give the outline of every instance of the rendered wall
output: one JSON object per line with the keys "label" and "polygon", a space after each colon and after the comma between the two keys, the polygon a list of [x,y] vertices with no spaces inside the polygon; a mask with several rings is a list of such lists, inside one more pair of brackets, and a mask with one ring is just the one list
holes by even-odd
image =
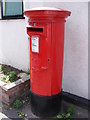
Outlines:
{"label": "rendered wall", "polygon": [[28,37],[26,33],[26,24],[25,19],[20,19],[22,20],[0,20],[0,63],[7,64],[8,64],[22,70],[27,71],[29,67],[29,42]]}

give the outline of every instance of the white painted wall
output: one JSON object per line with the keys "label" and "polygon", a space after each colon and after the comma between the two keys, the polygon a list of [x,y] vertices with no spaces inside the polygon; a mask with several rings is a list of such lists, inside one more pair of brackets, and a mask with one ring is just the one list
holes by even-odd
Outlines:
{"label": "white painted wall", "polygon": [[[90,49],[90,42],[89,37],[90,39],[90,33],[89,35],[90,31],[90,12],[88,12],[88,74],[89,72],[90,70],[90,57],[89,53]],[[90,82],[89,77],[90,79],[90,74],[89,74],[88,75],[88,88],[89,86],[88,91],[90,92]],[[90,1],[88,4],[88,11],[90,11]],[[90,93],[88,95],[90,101]]]}
{"label": "white painted wall", "polygon": [[24,9],[29,9],[35,7],[39,7],[43,6],[48,7],[54,7],[66,9],[71,11],[72,13],[71,17],[67,20],[66,24],[65,33],[65,47],[64,64],[63,81],[63,87],[64,91],[66,91],[73,94],[86,98],[88,98],[88,3],[82,2],[83,3],[79,2],[75,3],[69,2],[70,3],[62,2],[44,2],[44,0],[41,2],[29,2],[27,5],[27,1],[24,7],[26,8]]}
{"label": "white painted wall", "polygon": [[[64,3],[58,2],[60,3],[52,2],[47,2],[47,3],[43,1],[44,2],[26,2],[24,7],[27,9],[34,7],[46,6],[56,7],[70,10],[72,13],[71,17],[67,20],[66,24],[65,33],[65,51],[64,64],[63,87],[64,91],[66,91],[79,96],[86,98],[88,98],[88,3],[78,3],[80,2],[74,3]],[[7,20],[9,21],[4,20],[2,21],[0,21],[0,63],[10,64],[11,65],[15,67],[20,69],[27,70],[29,66],[29,43],[28,38],[26,34],[25,27],[26,23],[25,20]]]}
{"label": "white painted wall", "polygon": [[0,3],[0,20],[1,18],[1,1]]}
{"label": "white painted wall", "polygon": [[8,64],[13,66],[19,69],[21,69],[27,71],[29,67],[29,45],[28,36],[27,36],[25,27],[26,25],[25,19],[20,19],[22,20],[0,20],[0,63]]}

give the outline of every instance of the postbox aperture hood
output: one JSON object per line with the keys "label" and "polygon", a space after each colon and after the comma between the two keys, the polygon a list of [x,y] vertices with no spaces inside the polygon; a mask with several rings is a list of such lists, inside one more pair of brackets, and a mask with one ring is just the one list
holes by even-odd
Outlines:
{"label": "postbox aperture hood", "polygon": [[49,18],[68,18],[66,17],[70,16],[71,12],[69,11],[57,8],[47,7],[37,7],[39,8],[34,8],[26,10],[24,13],[24,15],[30,18],[36,18],[40,19],[40,18],[44,19]]}

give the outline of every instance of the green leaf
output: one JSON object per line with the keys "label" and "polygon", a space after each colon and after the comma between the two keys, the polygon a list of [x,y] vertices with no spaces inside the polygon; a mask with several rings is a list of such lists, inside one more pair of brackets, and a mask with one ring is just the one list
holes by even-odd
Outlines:
{"label": "green leaf", "polygon": [[28,75],[30,75],[30,69],[28,69],[27,74]]}
{"label": "green leaf", "polygon": [[64,114],[58,114],[57,117],[58,119],[69,120],[69,119],[71,115],[71,113],[72,115],[74,111],[74,107],[71,105],[68,109],[66,114],[62,113]]}
{"label": "green leaf", "polygon": [[2,65],[0,65],[0,71],[3,72],[4,72],[4,66]]}
{"label": "green leaf", "polygon": [[24,116],[24,112],[22,110],[21,112],[21,116],[23,117]]}
{"label": "green leaf", "polygon": [[66,119],[70,117],[70,113],[68,113],[65,115],[65,119]]}
{"label": "green leaf", "polygon": [[4,75],[3,74],[0,78],[3,82],[4,81],[6,80],[6,76]]}
{"label": "green leaf", "polygon": [[73,114],[74,112],[74,106],[72,105],[68,108],[67,113]]}
{"label": "green leaf", "polygon": [[58,114],[57,117],[58,119],[62,119],[63,118],[62,114]]}
{"label": "green leaf", "polygon": [[16,77],[16,73],[13,71],[7,73],[7,77],[8,81],[13,82],[14,82]]}
{"label": "green leaf", "polygon": [[21,101],[18,99],[13,103],[13,107],[15,108],[19,108],[23,105]]}
{"label": "green leaf", "polygon": [[21,116],[23,119],[25,116],[25,115],[23,111],[18,111],[20,110],[16,111],[18,116]]}

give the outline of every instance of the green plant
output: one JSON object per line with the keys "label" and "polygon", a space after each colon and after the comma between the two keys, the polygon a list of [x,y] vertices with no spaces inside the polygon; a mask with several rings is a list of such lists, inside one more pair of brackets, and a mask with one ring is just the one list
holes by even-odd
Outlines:
{"label": "green plant", "polygon": [[16,73],[13,71],[9,72],[7,74],[7,81],[14,82],[16,77]]}
{"label": "green plant", "polygon": [[3,72],[4,72],[4,66],[2,65],[0,65],[0,71]]}
{"label": "green plant", "polygon": [[8,105],[7,107],[6,105],[5,108],[8,112],[9,108]]}
{"label": "green plant", "polygon": [[13,107],[18,109],[19,108],[23,105],[22,101],[18,99],[13,103]]}
{"label": "green plant", "polygon": [[74,113],[74,109],[73,105],[70,105],[70,106],[67,111],[68,113],[73,114]]}
{"label": "green plant", "polygon": [[23,118],[25,117],[25,115],[23,111],[17,111],[17,115]]}
{"label": "green plant", "polygon": [[6,80],[6,76],[4,75],[3,74],[0,78],[0,80],[5,81]]}
{"label": "green plant", "polygon": [[69,119],[71,115],[72,115],[74,111],[74,107],[72,105],[68,108],[67,113],[59,114],[57,116],[58,119],[70,120]]}
{"label": "green plant", "polygon": [[30,75],[30,69],[28,69],[27,74],[28,75]]}

